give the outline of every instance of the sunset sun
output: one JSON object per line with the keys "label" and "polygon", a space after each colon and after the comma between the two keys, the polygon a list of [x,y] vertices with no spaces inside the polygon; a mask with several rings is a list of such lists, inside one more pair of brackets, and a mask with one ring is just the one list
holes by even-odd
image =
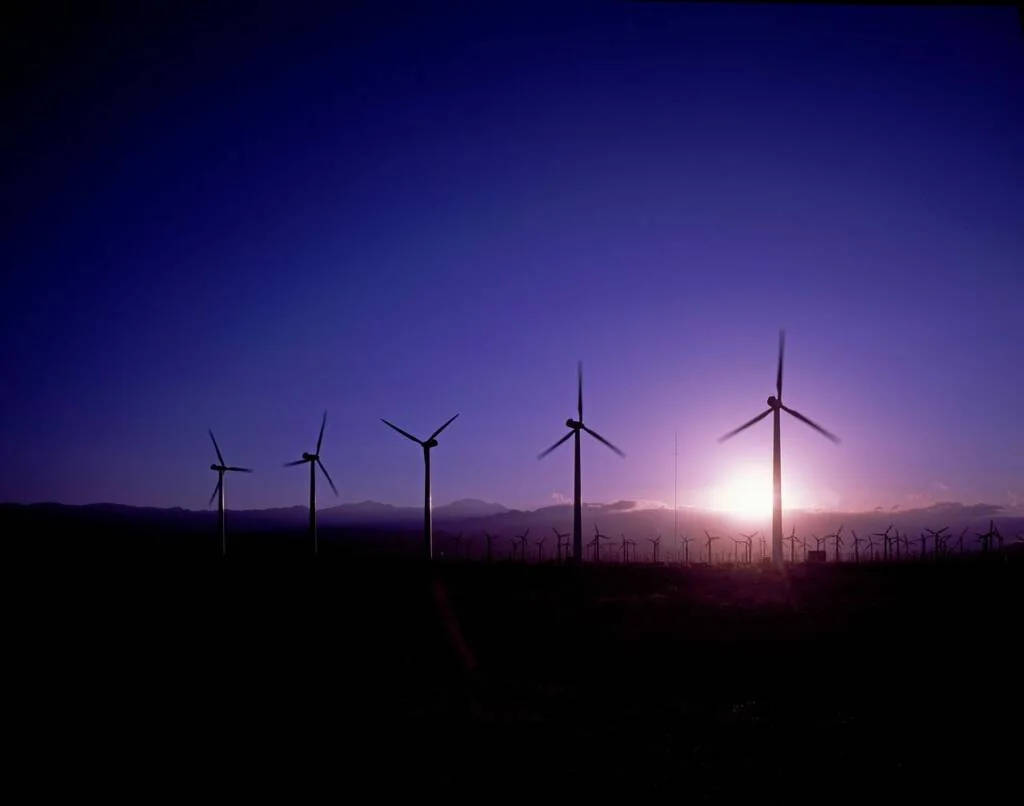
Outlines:
{"label": "sunset sun", "polygon": [[709,506],[713,509],[746,519],[770,518],[772,510],[771,474],[767,469],[755,466],[745,466],[734,471],[719,485],[711,490]]}

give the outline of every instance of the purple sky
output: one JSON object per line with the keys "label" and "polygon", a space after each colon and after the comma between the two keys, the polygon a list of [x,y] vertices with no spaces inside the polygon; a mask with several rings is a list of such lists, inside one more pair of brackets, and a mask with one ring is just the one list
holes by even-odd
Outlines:
{"label": "purple sky", "polygon": [[529,509],[571,494],[572,445],[536,461],[574,413],[576,360],[584,360],[586,422],[628,453],[624,461],[590,439],[583,447],[584,501],[673,500],[673,434],[679,432],[679,502],[703,505],[745,473],[769,483],[771,420],[719,446],[715,438],[760,412],[773,389],[778,327],[788,328],[785,401],[843,438],[837,447],[789,417],[783,423],[783,462],[790,503],[853,510],[947,500],[1024,507],[1024,39],[1015,8],[612,5],[552,14],[482,3],[469,10],[385,16],[376,3],[313,21],[269,14],[93,23],[45,46],[29,39],[4,124],[3,297],[0,500],[203,507],[216,481],[206,428],[213,428],[229,462],[256,468],[254,476],[230,479],[229,507],[303,504],[308,475],[280,465],[313,448],[322,411],[329,410],[323,458],[345,500],[417,504],[423,476],[419,450],[379,422],[381,416],[422,437],[460,411],[433,454],[435,503],[471,496]]}

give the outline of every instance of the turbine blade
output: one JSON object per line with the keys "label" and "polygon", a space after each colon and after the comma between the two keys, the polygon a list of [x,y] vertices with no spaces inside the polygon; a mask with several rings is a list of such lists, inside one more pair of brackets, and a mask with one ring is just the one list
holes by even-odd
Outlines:
{"label": "turbine blade", "polygon": [[214,490],[208,502],[208,506],[212,505],[213,502],[217,496],[221,488],[221,479],[219,478]]}
{"label": "turbine blade", "polygon": [[212,429],[210,429],[209,434],[215,448],[218,459],[220,465],[225,465],[225,461],[220,450],[216,440],[213,434]]}
{"label": "turbine blade", "polygon": [[580,422],[582,422],[583,416],[583,404],[582,381],[582,362],[581,359],[578,363],[578,418]]}
{"label": "turbine blade", "polygon": [[336,496],[339,494],[328,472],[322,462],[319,458],[315,461],[324,474]]}
{"label": "turbine blade", "polygon": [[381,417],[382,422],[383,422],[390,427],[407,438],[422,446],[425,443],[392,423]]}
{"label": "turbine blade", "polygon": [[753,425],[773,412],[772,408],[769,408],[739,427],[718,438],[717,442],[721,443],[731,438],[747,428]]}
{"label": "turbine blade", "polygon": [[582,429],[595,438],[607,446],[621,457],[625,458],[624,452],[597,433],[584,425],[581,425]]}
{"label": "turbine blade", "polygon": [[301,459],[291,462],[286,463],[282,466],[288,467],[289,466],[294,466],[298,465],[303,464],[310,460],[305,459]]}
{"label": "turbine blade", "polygon": [[447,421],[440,427],[434,431],[428,439],[428,441],[435,438],[453,421],[460,415],[458,413]]}
{"label": "turbine blade", "polygon": [[323,415],[322,422],[317,442],[315,454],[319,455],[321,448],[324,432],[326,422],[327,412],[325,411]]}
{"label": "turbine blade", "polygon": [[781,402],[782,398],[783,376],[784,353],[785,347],[785,330],[780,328],[779,339],[779,348],[777,374],[777,399]]}
{"label": "turbine blade", "polygon": [[839,438],[800,413],[790,408],[780,404],[780,407],[784,410],[807,424],[835,443],[839,445]]}
{"label": "turbine blade", "polygon": [[226,470],[240,472],[251,473],[254,471],[251,469],[240,467],[231,466],[226,468]]}
{"label": "turbine blade", "polygon": [[550,447],[538,455],[538,459],[542,459],[571,437],[572,437],[575,431],[571,430],[568,433]]}

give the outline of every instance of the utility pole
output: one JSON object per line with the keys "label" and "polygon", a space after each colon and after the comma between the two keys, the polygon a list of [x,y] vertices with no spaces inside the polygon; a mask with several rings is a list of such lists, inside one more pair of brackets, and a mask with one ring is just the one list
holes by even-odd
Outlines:
{"label": "utility pole", "polygon": [[679,553],[678,518],[678,505],[677,501],[678,489],[678,435],[676,430],[674,437],[674,529],[674,541]]}

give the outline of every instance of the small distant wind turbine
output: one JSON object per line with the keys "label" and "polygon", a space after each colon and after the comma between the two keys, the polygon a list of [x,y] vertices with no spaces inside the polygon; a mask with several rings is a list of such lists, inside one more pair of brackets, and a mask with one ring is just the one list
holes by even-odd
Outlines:
{"label": "small distant wind turbine", "polygon": [[756,530],[754,533],[746,534],[748,533],[739,533],[743,539],[743,543],[745,547],[746,564],[752,563],[752,549],[754,536],[758,534]]}
{"label": "small distant wind turbine", "polygon": [[708,556],[708,565],[712,565],[712,545],[713,541],[721,539],[719,536],[712,536],[707,530],[703,530],[705,531]]}
{"label": "small distant wind turbine", "polygon": [[784,540],[790,542],[791,549],[791,553],[790,560],[791,564],[795,564],[795,550],[796,544],[798,540],[795,533],[795,526],[794,526],[790,535],[783,538]]}
{"label": "small distant wind turbine", "polygon": [[320,452],[322,445],[327,414],[326,410],[323,415],[315,452],[313,453],[303,452],[301,459],[287,463],[283,466],[295,466],[308,463],[310,468],[310,485],[309,504],[310,530],[314,543],[314,553],[318,553],[318,544],[316,514],[316,471],[317,465],[321,469],[336,497],[338,492],[328,472],[320,459]]}
{"label": "small distant wind turbine", "polygon": [[841,548],[843,545],[843,539],[841,534],[844,528],[842,524],[836,532],[826,536],[826,540],[830,539],[834,540],[834,548],[835,552],[834,557],[835,562],[841,562]]}
{"label": "small distant wind turbine", "polygon": [[863,543],[867,543],[870,541],[866,538],[860,538],[855,531],[851,530],[851,534],[853,535],[854,561],[855,563],[859,563],[859,546]]}
{"label": "small distant wind turbine", "polygon": [[225,500],[224,485],[224,476],[226,472],[237,472],[252,473],[252,469],[232,466],[227,466],[211,429],[209,434],[215,448],[218,464],[211,464],[210,469],[218,472],[218,482],[210,498],[208,505],[212,504],[215,497],[218,498],[218,505],[219,527],[222,540],[222,554],[226,554]]}
{"label": "small distant wind turbine", "polygon": [[683,562],[688,565],[689,563],[689,544],[695,541],[696,538],[684,535],[679,539],[683,546]]}
{"label": "small distant wind turbine", "polygon": [[[563,557],[562,552],[563,545],[568,550],[569,543],[568,539],[570,535],[569,533],[560,533],[556,528],[552,527],[552,531],[556,534],[556,553],[558,562],[561,562]],[[566,552],[566,558],[568,558],[568,552]]]}
{"label": "small distant wind turbine", "polygon": [[993,520],[990,519],[990,526],[988,531],[984,533],[976,533],[979,541],[982,545],[983,553],[987,553],[993,550],[992,542],[994,538],[998,539],[1000,550],[1002,547],[1003,539]]}
{"label": "small distant wind turbine", "polygon": [[528,527],[522,534],[514,536],[513,540],[518,541],[520,548],[520,558],[522,562],[526,562],[527,558],[526,554],[527,538],[530,530]]}
{"label": "small distant wind turbine", "polygon": [[780,329],[777,375],[776,395],[767,397],[768,409],[737,428],[719,438],[718,443],[726,441],[769,415],[773,414],[774,433],[773,448],[773,522],[772,553],[773,563],[777,566],[781,566],[783,562],[782,501],[781,488],[781,447],[780,438],[781,412],[785,411],[814,429],[835,443],[839,444],[839,438],[797,411],[788,407],[783,404],[783,371],[785,340],[785,331]]}
{"label": "small distant wind turbine", "polygon": [[[623,554],[623,563],[629,563],[629,550],[630,546],[635,546],[635,541],[627,539],[624,533],[621,536],[621,550]],[[634,549],[634,558],[635,556],[635,547]]]}
{"label": "small distant wind turbine", "polygon": [[583,424],[582,362],[578,362],[578,420],[566,419],[566,426],[570,429],[568,433],[546,450],[539,454],[538,459],[542,459],[571,437],[574,437],[574,492],[573,515],[573,559],[577,564],[582,562],[582,511],[581,488],[580,431],[585,431],[600,442],[604,444],[621,457],[626,457],[622,451],[596,432]]}
{"label": "small distant wind turbine", "polygon": [[610,537],[599,532],[598,526],[595,524],[594,528],[595,532],[595,536],[591,544],[594,548],[594,562],[600,562],[600,540],[610,540]]}
{"label": "small distant wind turbine", "polygon": [[890,557],[890,545],[891,539],[889,534],[893,527],[891,523],[884,532],[872,533],[872,536],[881,538],[883,542],[883,556],[885,561],[888,561]]}
{"label": "small distant wind turbine", "polygon": [[493,555],[492,552],[492,545],[494,540],[501,537],[498,535],[492,535],[484,530],[484,534],[486,542],[486,560],[489,564],[492,560]]}
{"label": "small distant wind turbine", "polygon": [[543,562],[543,548],[546,541],[546,537],[542,537],[534,541],[537,548],[537,554],[538,562]]}
{"label": "small distant wind turbine", "polygon": [[[932,530],[926,527],[925,531],[933,538],[933,552],[936,559],[938,558],[941,548],[944,548],[944,544],[948,537],[944,534],[949,531],[949,526],[936,530]],[[926,548],[922,540],[922,560],[924,560]]]}
{"label": "small distant wind turbine", "polygon": [[430,450],[438,445],[436,437],[458,417],[458,412],[436,430],[425,440],[421,440],[385,419],[381,418],[382,422],[408,439],[420,445],[423,451],[424,467],[424,547],[427,560],[433,560],[432,520],[431,478],[430,469]]}
{"label": "small distant wind turbine", "polygon": [[661,536],[660,534],[653,538],[646,538],[652,545],[652,551],[653,561],[656,565],[658,561]]}
{"label": "small distant wind turbine", "polygon": [[964,550],[963,545],[964,538],[969,530],[970,526],[965,526],[961,533],[957,539],[956,542],[958,546],[959,552],[962,556]]}

